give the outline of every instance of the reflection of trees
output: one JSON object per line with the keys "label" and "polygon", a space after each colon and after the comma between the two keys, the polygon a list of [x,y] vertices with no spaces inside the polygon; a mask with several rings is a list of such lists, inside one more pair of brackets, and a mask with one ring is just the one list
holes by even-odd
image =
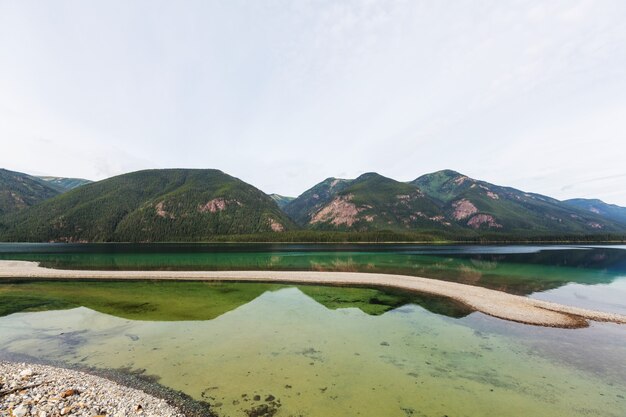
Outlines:
{"label": "reflection of trees", "polygon": [[490,260],[470,259],[471,263],[479,269],[482,270],[493,270],[497,268],[498,264],[499,263],[495,260]]}
{"label": "reflection of trees", "polygon": [[[91,282],[88,286],[75,281],[62,282],[22,282],[5,285],[0,298],[0,316],[26,311],[41,311],[67,309],[83,306],[95,311],[130,320],[165,321],[211,320],[251,302],[266,292],[287,288],[288,285],[249,283],[160,282],[156,284],[149,282]],[[462,317],[472,312],[467,308],[449,299],[402,291],[376,288],[306,285],[299,285],[300,291],[328,309],[357,308],[370,315],[380,315],[391,310],[410,304],[418,305],[432,312],[453,317]]]}
{"label": "reflection of trees", "polygon": [[499,253],[463,253],[464,247],[447,247],[439,253],[432,247],[426,247],[403,245],[353,246],[277,245],[230,246],[176,245],[166,247],[170,252],[161,253],[163,246],[86,246],[53,247],[33,253],[0,253],[0,258],[38,261],[47,266],[59,268],[102,269],[219,270],[309,270],[333,272],[372,272],[419,276],[460,282],[492,288],[517,294],[523,294],[555,288],[570,282],[586,284],[609,283],[626,271],[626,250],[608,248],[548,250],[532,253],[502,253],[508,249],[494,248]]}
{"label": "reflection of trees", "polygon": [[334,259],[329,262],[324,262],[314,261],[310,261],[311,269],[315,271],[326,272],[358,272],[369,269],[369,264],[360,264],[356,262],[351,257],[346,259]]}

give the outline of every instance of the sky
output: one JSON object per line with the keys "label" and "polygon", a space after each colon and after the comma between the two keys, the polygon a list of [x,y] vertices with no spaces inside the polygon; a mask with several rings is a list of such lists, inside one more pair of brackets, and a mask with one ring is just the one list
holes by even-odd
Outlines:
{"label": "sky", "polygon": [[88,1],[0,0],[0,167],[33,174],[100,179],[140,169],[179,167],[220,169],[267,192],[296,196],[327,177],[353,178],[371,170],[404,182],[429,172],[450,168],[477,179],[561,198],[597,198],[626,207],[626,2],[622,0],[480,1],[413,0],[399,1],[286,1],[268,0],[188,1],[122,0]]}

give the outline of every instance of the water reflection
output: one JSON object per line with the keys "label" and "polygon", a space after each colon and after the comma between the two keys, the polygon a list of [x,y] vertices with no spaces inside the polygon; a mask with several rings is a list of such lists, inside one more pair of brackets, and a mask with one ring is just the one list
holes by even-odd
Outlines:
{"label": "water reflection", "polygon": [[[103,313],[126,319],[160,321],[211,320],[252,301],[268,291],[277,291],[291,286],[272,284],[146,281],[60,281],[46,281],[17,280],[0,284],[0,316],[26,311],[41,311],[67,309],[81,306]],[[419,305],[429,311],[451,317],[463,317],[471,312],[468,308],[451,300],[434,296],[382,289],[366,288],[346,288],[310,285],[298,287],[303,293],[328,309],[356,308],[369,315],[379,315],[407,304]]]}
{"label": "water reflection", "polygon": [[179,270],[288,270],[348,271],[393,273],[429,277],[477,285],[523,295],[554,289],[570,283],[591,285],[611,283],[617,278],[626,274],[626,250],[622,247],[538,246],[519,245],[515,246],[430,246],[408,245],[305,245],[251,244],[247,245],[209,244],[100,244],[78,245],[46,244],[0,244],[0,259],[13,259],[39,261],[45,266],[60,268],[133,270],[140,269]]}

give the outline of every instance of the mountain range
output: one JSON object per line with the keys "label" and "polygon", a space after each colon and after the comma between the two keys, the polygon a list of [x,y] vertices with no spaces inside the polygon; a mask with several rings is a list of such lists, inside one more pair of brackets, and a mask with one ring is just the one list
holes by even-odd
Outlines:
{"label": "mountain range", "polygon": [[452,170],[445,170],[423,175],[410,182],[402,182],[374,173],[366,173],[355,179],[328,178],[306,191],[296,198],[264,193],[253,186],[218,170],[206,169],[159,169],[134,172],[95,182],[79,179],[56,177],[39,177],[0,169],[0,241],[108,242],[115,241],[149,242],[154,241],[196,241],[211,240],[217,237],[262,235],[273,241],[288,235],[324,236],[330,233],[393,233],[410,240],[412,233],[448,239],[498,238],[529,239],[539,237],[626,236],[626,208],[608,204],[598,200],[576,199],[563,201],[473,179]]}

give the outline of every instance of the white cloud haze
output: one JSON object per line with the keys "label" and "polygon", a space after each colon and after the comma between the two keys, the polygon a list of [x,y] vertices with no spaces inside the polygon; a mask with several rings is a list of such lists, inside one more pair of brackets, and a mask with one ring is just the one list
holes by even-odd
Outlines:
{"label": "white cloud haze", "polygon": [[480,179],[561,198],[594,197],[626,206],[626,2],[621,0],[583,1],[239,1],[0,1],[0,166],[23,172],[98,179],[138,169],[169,167],[219,168],[268,192],[296,195],[328,176],[353,177],[370,170],[400,180],[409,180],[437,169],[450,168]]}

